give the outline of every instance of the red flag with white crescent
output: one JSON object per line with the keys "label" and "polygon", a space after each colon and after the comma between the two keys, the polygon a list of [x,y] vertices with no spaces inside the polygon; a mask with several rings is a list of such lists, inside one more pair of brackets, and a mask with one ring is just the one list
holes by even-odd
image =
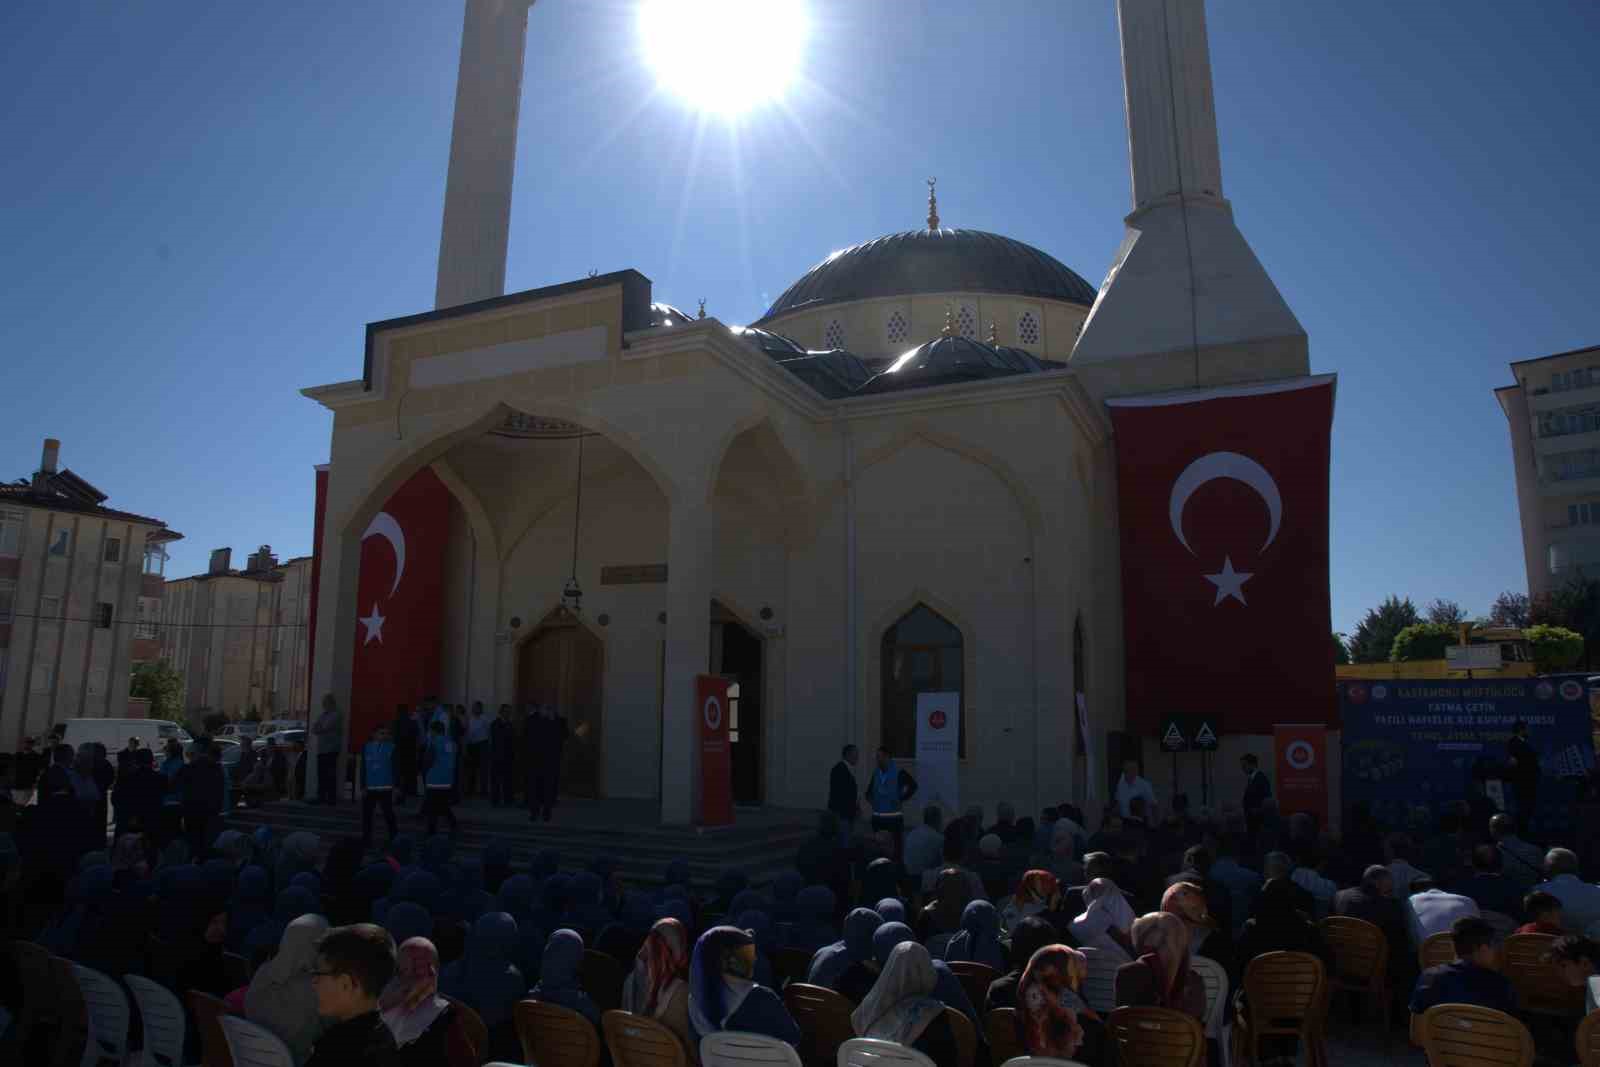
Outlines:
{"label": "red flag with white crescent", "polygon": [[350,750],[357,751],[378,723],[391,720],[399,703],[415,706],[427,696],[438,695],[442,650],[444,559],[452,494],[429,468],[422,468],[397,490],[367,525],[361,540],[350,716]]}
{"label": "red flag with white crescent", "polygon": [[1329,462],[1335,379],[1321,377],[1108,401],[1116,441],[1128,727],[1148,735],[1167,713],[1202,713],[1214,716],[1223,733],[1271,733],[1276,722],[1333,723],[1336,714],[1329,586]]}

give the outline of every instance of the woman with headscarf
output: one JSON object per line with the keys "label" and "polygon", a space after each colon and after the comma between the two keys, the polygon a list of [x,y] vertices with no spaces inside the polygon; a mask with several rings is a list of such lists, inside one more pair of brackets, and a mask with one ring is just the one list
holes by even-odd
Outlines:
{"label": "woman with headscarf", "polygon": [[389,909],[385,918],[385,926],[395,941],[399,943],[418,938],[427,938],[433,930],[434,920],[430,912],[422,906],[413,902],[403,901],[395,904]]}
{"label": "woman with headscarf", "polygon": [[940,934],[953,934],[959,930],[962,916],[966,907],[974,898],[966,872],[956,868],[947,868],[939,873],[935,881],[934,898],[921,912],[921,923],[924,939],[930,939]]}
{"label": "woman with headscarf", "polygon": [[784,871],[777,875],[772,884],[772,909],[770,913],[775,923],[782,925],[794,923],[799,917],[799,910],[797,900],[799,892],[804,888],[804,878],[798,871],[790,869]]}
{"label": "woman with headscarf", "polygon": [[877,858],[867,865],[862,881],[861,898],[865,900],[875,900],[887,897],[898,897],[901,891],[900,882],[901,867],[893,860],[888,858]]}
{"label": "woman with headscarf", "polygon": [[720,874],[715,884],[715,897],[708,905],[709,911],[724,915],[732,915],[734,897],[749,887],[749,879],[743,870],[735,868],[725,868]]}
{"label": "woman with headscarf", "polygon": [[873,961],[872,940],[878,928],[886,921],[879,912],[865,908],[855,908],[846,916],[842,939],[817,951],[809,967],[805,982],[838,991],[841,982],[853,969],[862,969],[865,974],[855,977],[855,983],[869,988],[876,975],[875,970],[866,971],[866,965]]}
{"label": "woman with headscarf", "polygon": [[540,979],[529,994],[531,998],[577,1011],[598,1027],[600,1023],[600,1014],[597,1007],[580,986],[579,971],[586,947],[580,934],[570,929],[557,929],[550,934],[543,951]]}
{"label": "woman with headscarf", "polygon": [[622,1008],[630,1013],[654,1018],[674,1033],[683,1045],[690,1063],[699,1063],[698,1046],[691,1033],[688,1012],[688,980],[690,961],[689,935],[683,924],[674,918],[662,918],[653,925],[635,959],[633,969],[624,982],[622,993]]}
{"label": "woman with headscarf", "polygon": [[151,871],[146,857],[143,838],[139,834],[127,833],[117,839],[111,857],[111,864],[114,886],[119,892],[125,892],[146,879]]}
{"label": "woman with headscarf", "polygon": [[474,1048],[459,1015],[449,1001],[438,994],[439,962],[437,950],[427,938],[415,937],[401,943],[397,952],[395,974],[378,999],[381,1017],[393,1036],[397,1047],[394,1062],[397,1067],[477,1067],[488,1055],[488,1051]]}
{"label": "woman with headscarf", "polygon": [[[1097,1053],[1103,1042],[1086,1040],[1086,1031],[1093,1026],[1097,1037],[1104,1035],[1100,1019],[1081,997],[1080,990],[1088,971],[1087,958],[1077,951],[1059,943],[1038,949],[1029,961],[1017,988],[1019,1039],[1030,1056],[1073,1059],[1097,1063],[1103,1058]],[[1091,1048],[1087,1055],[1078,1056],[1086,1045]]]}
{"label": "woman with headscarf", "polygon": [[239,830],[228,829],[220,832],[212,844],[212,852],[230,862],[237,869],[241,869],[254,858],[254,847],[249,837]]}
{"label": "woman with headscarf", "polygon": [[243,953],[254,964],[271,952],[274,945],[279,944],[289,926],[295,919],[308,914],[320,916],[320,903],[314,895],[302,887],[290,887],[277,894],[271,916],[255,925],[254,929],[246,935],[243,944]]}
{"label": "woman with headscarf", "polygon": [[296,1064],[304,1063],[323,1027],[312,977],[317,958],[317,943],[329,928],[326,918],[316,914],[301,914],[284,929],[276,954],[257,969],[245,996],[246,1017],[276,1034],[287,1045]]}
{"label": "woman with headscarf", "polygon": [[756,983],[753,977],[756,949],[753,939],[745,931],[729,926],[719,926],[706,931],[695,944],[690,967],[688,1011],[692,1034],[696,1043],[709,1034],[726,1030],[762,1034],[796,1046],[800,1041],[801,1031],[777,994],[769,988]]}
{"label": "woman with headscarf", "polygon": [[518,937],[511,951],[511,958],[527,980],[537,981],[546,933],[536,922],[534,916],[535,891],[532,879],[526,875],[514,875],[501,882],[497,898],[498,909],[512,916],[518,924]]}
{"label": "woman with headscarf", "polygon": [[315,873],[321,849],[320,835],[307,831],[296,831],[287,835],[278,848],[274,872],[276,885],[280,890],[290,884],[295,876],[304,872]]}
{"label": "woman with headscarf", "polygon": [[1326,965],[1332,965],[1332,955],[1317,926],[1297,909],[1297,903],[1302,899],[1300,888],[1287,878],[1274,878],[1265,883],[1256,901],[1254,917],[1247,921],[1242,935],[1237,944],[1237,959],[1247,962],[1259,955],[1272,951],[1291,951],[1304,952],[1317,956]]}
{"label": "woman with headscarf", "polygon": [[559,873],[560,861],[559,853],[549,848],[536,851],[530,859],[529,875],[537,883],[554,876]]}
{"label": "woman with headscarf", "polygon": [[1204,1022],[1206,999],[1203,983],[1189,968],[1189,929],[1177,915],[1157,912],[1140,917],[1132,925],[1131,940],[1138,958],[1118,968],[1114,985],[1116,1006],[1149,1006],[1181,1011]]}
{"label": "woman with headscarf", "polygon": [[819,885],[812,885],[801,890],[796,900],[798,916],[791,929],[787,946],[814,953],[822,947],[837,940],[838,932],[834,924],[836,898],[832,889]]}
{"label": "woman with headscarf", "polygon": [[860,1037],[889,1041],[921,1052],[941,1067],[961,1062],[959,1049],[944,1013],[945,1005],[933,995],[938,980],[933,961],[923,946],[913,940],[897,945],[890,953],[876,982],[850,1018],[855,1032]]}
{"label": "woman with headscarf", "polygon": [[600,876],[591,871],[584,871],[573,876],[568,884],[566,921],[583,932],[587,939],[591,939],[615,918],[604,905],[604,884]]}
{"label": "woman with headscarf", "polygon": [[1023,874],[1011,899],[1005,904],[1001,919],[1002,928],[1008,933],[1023,919],[1053,912],[1059,907],[1060,882],[1052,872],[1041,869],[1032,869]]}
{"label": "woman with headscarf", "polygon": [[987,900],[976,900],[969,903],[964,910],[960,930],[950,939],[943,958],[948,962],[970,961],[987,965],[999,973],[1006,969],[1006,957],[999,940],[1000,918],[994,906]]}
{"label": "woman with headscarf", "polygon": [[398,875],[402,870],[416,865],[417,846],[415,836],[408,833],[402,833],[390,840],[384,861]]}
{"label": "woman with headscarf", "polygon": [[897,922],[906,923],[908,913],[905,905],[899,897],[891,897],[880,900],[872,910],[876,911],[883,922]]}
{"label": "woman with headscarf", "polygon": [[1091,881],[1082,891],[1086,908],[1083,914],[1072,920],[1069,928],[1072,937],[1080,948],[1094,948],[1119,954],[1129,959],[1134,957],[1130,933],[1135,917],[1133,910],[1126,897],[1111,879],[1098,878]]}
{"label": "woman with headscarf", "polygon": [[491,895],[498,894],[500,887],[512,874],[511,853],[509,846],[497,841],[485,846],[481,858],[482,888]]}
{"label": "woman with headscarf", "polygon": [[[933,960],[936,979],[933,995],[945,1005],[967,1016],[979,1034],[983,1034],[983,1023],[960,981],[944,960]],[[895,947],[907,941],[915,940],[913,932],[903,924],[886,923],[873,936],[874,968],[880,975]],[[840,993],[857,1001],[864,1000],[871,988],[869,984],[865,989],[850,990],[858,995],[853,997],[841,987]],[[841,982],[842,987],[848,983]]]}
{"label": "woman with headscarf", "polygon": [[247,940],[257,926],[267,919],[273,902],[270,889],[270,877],[263,867],[251,865],[241,870],[227,906],[228,922],[226,941],[228,949],[236,953],[244,953]]}
{"label": "woman with headscarf", "polygon": [[779,948],[776,929],[766,911],[747,910],[737,914],[732,924],[744,930],[751,935],[757,949],[753,978],[758,984],[777,989],[780,984],[776,979],[773,961]]}
{"label": "woman with headscarf", "polygon": [[625,891],[617,917],[601,931],[595,942],[595,949],[619,961],[634,959],[658,916],[648,896],[638,891]]}
{"label": "woman with headscarf", "polygon": [[1060,936],[1053,924],[1040,916],[1020,920],[1012,933],[1008,953],[1008,968],[990,984],[981,1008],[985,1014],[996,1008],[1013,1008],[1017,1006],[1017,988],[1028,963],[1039,949],[1058,942]]}
{"label": "woman with headscarf", "polygon": [[517,923],[508,913],[496,911],[481,916],[473,926],[462,957],[445,968],[440,980],[441,991],[475,1008],[490,1032],[490,1048],[484,1054],[496,1059],[517,1058],[518,1044],[512,1019],[512,1008],[527,992],[528,982],[509,957],[517,939]]}
{"label": "woman with headscarf", "polygon": [[1219,928],[1210,914],[1204,890],[1201,886],[1188,882],[1178,882],[1168,887],[1162,898],[1160,911],[1176,915],[1184,921],[1190,935],[1190,957],[1203,956],[1219,964],[1231,980],[1235,973],[1235,959],[1230,932]]}

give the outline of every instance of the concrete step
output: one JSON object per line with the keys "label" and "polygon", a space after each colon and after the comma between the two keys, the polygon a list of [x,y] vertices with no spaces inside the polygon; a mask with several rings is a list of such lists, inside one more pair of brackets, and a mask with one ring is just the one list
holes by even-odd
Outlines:
{"label": "concrete step", "polygon": [[[645,822],[632,807],[618,805],[608,814],[606,802],[591,802],[567,821],[559,808],[554,822],[529,822],[524,811],[469,804],[457,807],[456,855],[477,856],[491,843],[502,843],[511,850],[514,866],[525,867],[533,853],[547,848],[558,853],[563,870],[583,869],[602,855],[614,859],[626,883],[646,888],[661,885],[667,865],[680,857],[689,863],[693,886],[708,890],[727,867],[742,869],[753,885],[765,885],[792,865],[799,846],[815,832],[804,814],[763,810],[737,813],[734,827],[703,830]],[[248,832],[266,825],[279,837],[299,829],[318,833],[326,846],[338,837],[360,835],[360,807],[347,803],[332,808],[282,800],[256,809],[235,809],[228,819],[230,827]],[[422,838],[422,825],[415,805],[396,813],[400,831]],[[386,840],[381,813],[374,833],[379,842]]]}

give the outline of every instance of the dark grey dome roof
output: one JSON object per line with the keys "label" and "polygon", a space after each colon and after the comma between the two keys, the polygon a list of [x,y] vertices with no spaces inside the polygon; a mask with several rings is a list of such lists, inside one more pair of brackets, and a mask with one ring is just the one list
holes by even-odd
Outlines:
{"label": "dark grey dome roof", "polygon": [[834,399],[849,395],[869,380],[871,371],[865,362],[853,354],[840,349],[822,351],[808,350],[786,336],[758,328],[730,326],[734,334],[761,351],[778,365],[809,385],[822,396]]}
{"label": "dark grey dome roof", "polygon": [[909,231],[879,238],[835,253],[811,269],[775,301],[759,322],[784,313],[844,301],[935,292],[989,292],[1053,299],[1091,306],[1097,293],[1094,287],[1055,258],[1020,241],[983,231],[955,229]]}
{"label": "dark grey dome roof", "polygon": [[981,343],[961,336],[941,336],[902,355],[891,365],[855,390],[855,395],[869,395],[1058,369],[1065,364],[1041,360],[1023,349]]}

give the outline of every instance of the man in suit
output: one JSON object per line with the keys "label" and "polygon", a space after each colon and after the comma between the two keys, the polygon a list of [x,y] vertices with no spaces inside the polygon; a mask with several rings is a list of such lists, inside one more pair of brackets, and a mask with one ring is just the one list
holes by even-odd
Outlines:
{"label": "man in suit", "polygon": [[827,809],[837,815],[841,829],[841,841],[848,842],[852,833],[853,824],[859,814],[859,802],[858,784],[852,769],[858,761],[858,747],[853,744],[846,744],[841,751],[841,757],[831,770]]}
{"label": "man in suit", "polygon": [[1528,740],[1528,727],[1524,721],[1519,720],[1514,724],[1512,737],[1507,742],[1509,775],[1516,800],[1516,816],[1519,832],[1528,833],[1535,806],[1539,774],[1539,760],[1537,752]]}
{"label": "man in suit", "polygon": [[1247,754],[1241,757],[1240,766],[1246,778],[1246,785],[1241,805],[1246,817],[1247,828],[1250,839],[1253,843],[1262,825],[1262,806],[1272,795],[1271,784],[1264,772],[1260,770],[1258,757],[1252,754]]}

